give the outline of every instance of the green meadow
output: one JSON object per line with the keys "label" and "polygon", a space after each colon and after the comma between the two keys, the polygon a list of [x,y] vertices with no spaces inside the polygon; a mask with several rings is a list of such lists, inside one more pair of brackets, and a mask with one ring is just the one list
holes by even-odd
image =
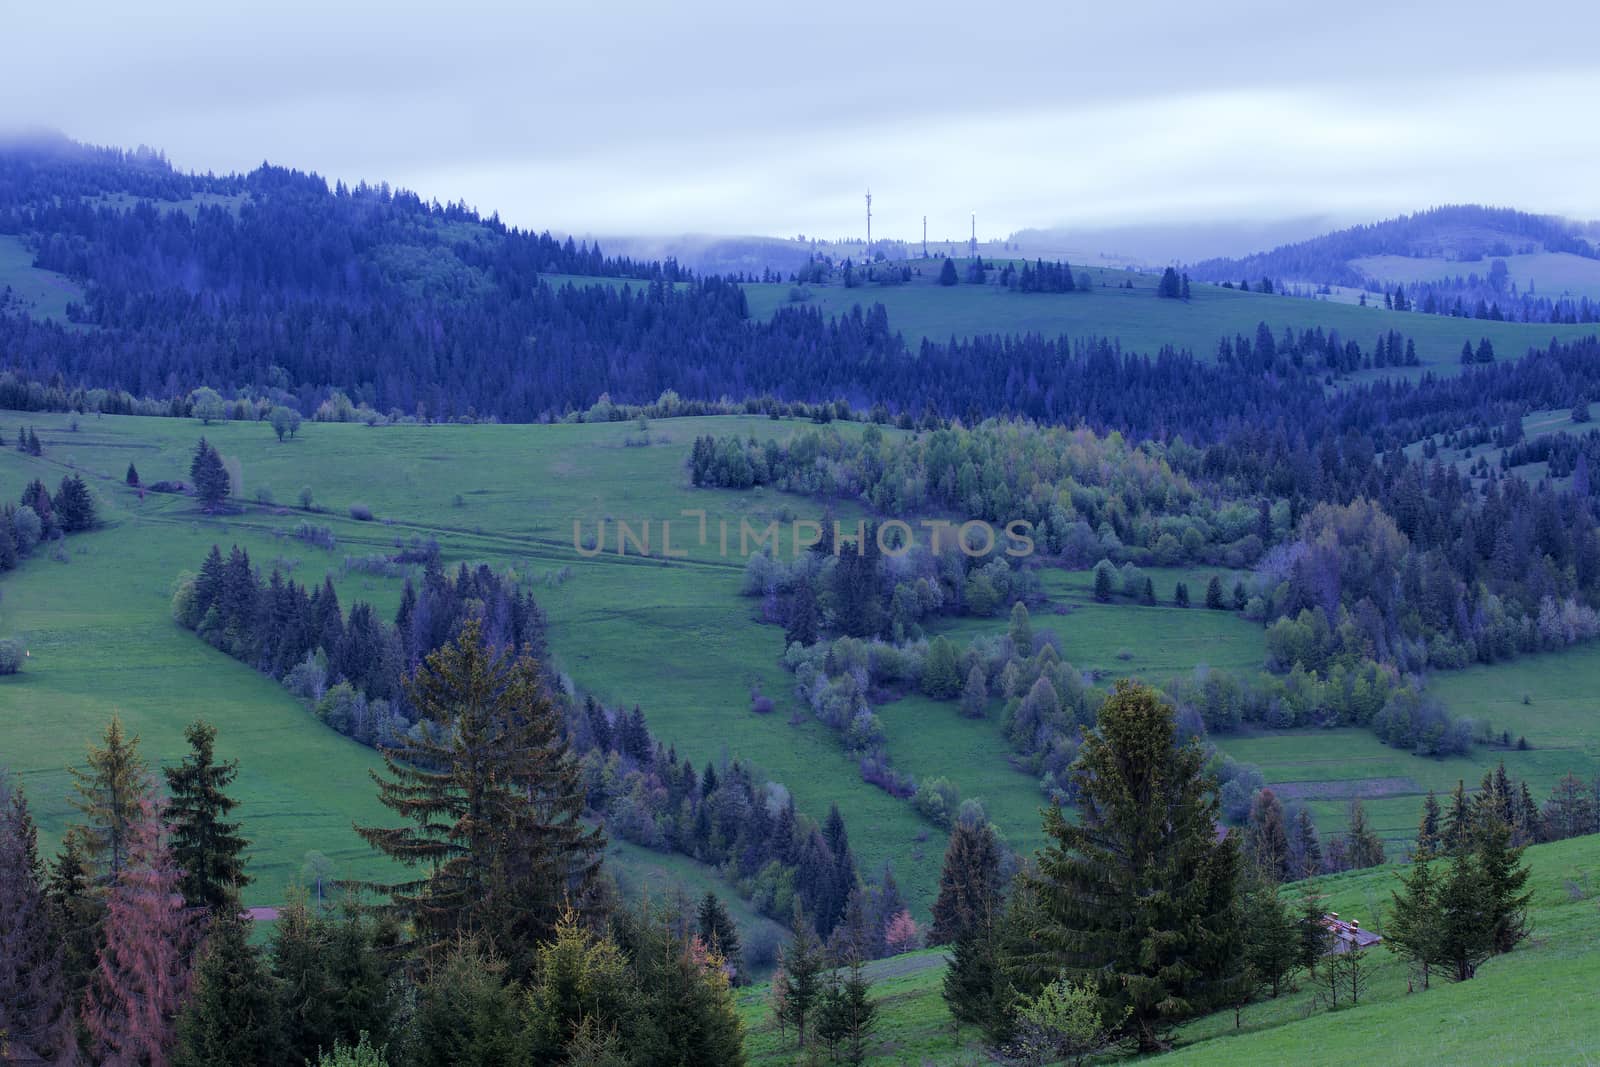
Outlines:
{"label": "green meadow", "polygon": [[[33,476],[53,485],[71,468],[84,473],[100,502],[105,528],[69,539],[59,560],[42,550],[0,584],[0,633],[22,636],[32,654],[22,674],[0,680],[0,762],[27,783],[50,848],[71,816],[67,770],[117,711],[154,761],[179,759],[182,727],[199,716],[217,723],[224,753],[241,759],[240,813],[253,840],[251,903],[274,903],[297,878],[307,850],[329,854],[343,878],[382,874],[350,824],[382,819],[368,775],[376,755],[323,727],[278,685],[208,647],[169,620],[170,589],[180,572],[196,569],[211,544],[245,546],[259,566],[282,568],[304,583],[332,575],[345,604],[365,598],[387,616],[397,606],[401,581],[347,565],[419,536],[438,539],[446,564],[485,562],[527,580],[551,621],[552,669],[613,704],[641,704],[655,733],[696,764],[738,758],[790,789],[801,810],[819,819],[837,802],[865,873],[890,864],[917,917],[929,914],[942,855],[944,834],[906,803],[866,784],[832,733],[805,713],[781,664],[782,630],[755,622],[756,601],[739,596],[744,564],[739,532],[820,515],[823,504],[764,488],[744,492],[692,488],[683,462],[695,436],[707,433],[786,437],[809,424],[745,416],[557,426],[368,426],[307,423],[298,438],[280,443],[264,423],[11,414],[0,417],[8,441],[22,424],[37,427],[47,454],[38,460],[0,449],[0,488],[10,499]],[[1261,767],[1270,783],[1311,806],[1325,834],[1342,828],[1350,797],[1359,795],[1394,848],[1412,835],[1422,792],[1474,783],[1501,758],[1542,797],[1563,773],[1600,771],[1600,737],[1588,688],[1600,669],[1600,649],[1589,648],[1437,677],[1433,684],[1455,712],[1528,737],[1529,751],[1478,748],[1470,759],[1429,760],[1383,746],[1366,730],[1263,732],[1217,739],[1224,752]],[[1103,683],[1130,675],[1158,684],[1199,667],[1256,670],[1265,654],[1261,628],[1231,613],[1203,609],[1204,585],[1216,573],[1230,592],[1238,574],[1208,569],[1148,569],[1160,603],[1094,602],[1090,573],[1043,568],[1033,627],[1055,634],[1066,660]],[[892,763],[918,780],[941,775],[984,805],[1012,845],[1027,852],[1039,843],[1038,782],[1017,767],[1001,733],[998,700],[985,720],[962,720],[954,706],[911,695],[878,708]],[[202,433],[221,449],[240,481],[234,513],[208,517],[186,497],[137,492],[123,484],[130,461],[146,483],[186,477],[189,455]],[[959,641],[1006,628],[1006,617],[942,620],[934,629]],[[292,536],[302,522],[331,529],[338,544],[329,552]],[[619,521],[641,538],[648,522],[651,556],[617,550]],[[650,885],[688,861],[650,856]],[[603,552],[575,548],[574,522],[585,546],[606,523]],[[1171,606],[1177,581],[1187,581],[1194,607]],[[766,716],[751,711],[756,692],[777,704]],[[350,518],[353,503],[371,508],[373,522]],[[311,490],[312,511],[299,508],[301,488]],[[647,858],[621,851],[620,868]],[[862,512],[836,506],[845,523]]]}
{"label": "green meadow", "polygon": [[[1236,1030],[1233,1011],[1226,1011],[1191,1022],[1177,1032],[1175,1051],[1153,1059],[1155,1063],[1237,1065],[1436,1065],[1566,1065],[1593,1062],[1594,991],[1600,975],[1600,836],[1529,848],[1532,936],[1513,952],[1488,961],[1470,983],[1454,984],[1436,978],[1428,991],[1409,992],[1406,965],[1381,946],[1368,950],[1369,986],[1358,1005],[1350,1005],[1344,995],[1331,1011],[1324,994],[1303,977],[1298,988],[1245,1007]],[[945,967],[943,949],[877,961],[867,967],[880,1018],[868,1064],[968,1065],[994,1062],[968,1029],[958,1038],[940,993]],[[1326,908],[1379,931],[1399,873],[1391,866],[1317,879],[1311,884],[1327,898]],[[741,991],[738,998],[752,1064],[796,1063],[793,1032],[782,1036],[774,1024],[764,985]]]}
{"label": "green meadow", "polygon": [[[870,284],[849,289],[837,284],[808,286],[809,304],[829,316],[849,313],[854,306],[885,305],[891,328],[902,333],[913,347],[925,339],[936,342],[982,335],[1025,334],[1119,339],[1123,349],[1154,355],[1163,345],[1189,349],[1200,359],[1214,356],[1220,338],[1241,335],[1254,338],[1258,324],[1264,322],[1280,337],[1286,327],[1300,330],[1321,327],[1369,348],[1379,335],[1394,330],[1415,341],[1421,364],[1439,373],[1455,373],[1463,342],[1489,338],[1500,358],[1519,357],[1531,346],[1547,345],[1552,336],[1565,339],[1595,334],[1595,325],[1524,324],[1461,319],[1231,289],[1209,284],[1194,283],[1190,302],[1156,298],[1158,275],[1101,269],[1088,270],[1097,283],[1093,291],[1062,294],[1022,294],[991,285],[937,286],[938,262],[920,264],[923,273],[908,284],[887,287]],[[790,285],[757,283],[745,286],[752,316],[769,317],[790,301]],[[1381,374],[1419,373],[1390,369]],[[1115,287],[1131,281],[1133,289]]]}
{"label": "green meadow", "polygon": [[[35,318],[66,322],[66,307],[69,302],[84,300],[84,292],[80,285],[64,275],[34,267],[34,255],[18,236],[0,234],[0,308],[10,303]],[[11,301],[5,298],[8,289]]]}

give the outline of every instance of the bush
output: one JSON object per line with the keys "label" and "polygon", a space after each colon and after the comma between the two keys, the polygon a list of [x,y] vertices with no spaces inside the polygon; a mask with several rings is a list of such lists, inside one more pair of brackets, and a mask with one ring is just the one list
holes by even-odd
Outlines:
{"label": "bush", "polygon": [[373,521],[374,516],[370,508],[366,505],[362,503],[354,503],[349,506],[349,514],[352,519],[365,522]]}
{"label": "bush", "polygon": [[0,675],[11,675],[19,672],[26,657],[20,642],[15,639],[2,639],[0,643]]}
{"label": "bush", "polygon": [[32,507],[24,505],[17,508],[11,518],[14,539],[19,551],[25,554],[37,544],[42,536],[43,526],[38,514]]}

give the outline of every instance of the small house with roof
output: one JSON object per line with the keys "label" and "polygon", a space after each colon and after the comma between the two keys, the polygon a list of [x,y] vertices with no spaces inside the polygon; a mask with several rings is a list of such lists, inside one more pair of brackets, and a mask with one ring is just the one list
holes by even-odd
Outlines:
{"label": "small house with roof", "polygon": [[1337,913],[1326,913],[1321,921],[1328,933],[1329,946],[1326,954],[1344,954],[1355,950],[1366,949],[1382,941],[1381,936],[1361,927],[1358,920],[1342,921]]}

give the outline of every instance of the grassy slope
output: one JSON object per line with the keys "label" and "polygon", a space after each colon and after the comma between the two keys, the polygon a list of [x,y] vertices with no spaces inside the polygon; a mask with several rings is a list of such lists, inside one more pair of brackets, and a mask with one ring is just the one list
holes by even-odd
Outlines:
{"label": "grassy slope", "polygon": [[[792,788],[802,809],[820,818],[835,801],[849,814],[853,846],[868,872],[889,862],[919,917],[927,916],[942,850],[941,833],[900,802],[864,784],[829,732],[808,719],[792,726],[791,677],[780,667],[781,631],[750,623],[753,602],[738,597],[737,522],[813,514],[815,503],[767,491],[696,490],[686,485],[681,463],[693,436],[706,432],[785,436],[798,426],[761,419],[658,420],[648,448],[624,446],[635,426],[368,428],[311,424],[300,440],[279,444],[265,426],[156,419],[80,418],[34,416],[48,451],[43,461],[0,450],[0,486],[9,497],[35,473],[53,484],[71,462],[89,474],[114,526],[70,541],[70,564],[37,557],[0,586],[0,631],[23,633],[35,653],[25,675],[0,682],[0,761],[27,775],[50,841],[69,815],[65,771],[115,707],[123,711],[155,757],[176,758],[182,725],[199,714],[218,719],[225,744],[246,760],[244,814],[258,843],[256,901],[273,901],[312,847],[331,854],[347,874],[370,873],[370,858],[347,826],[376,815],[365,773],[373,755],[318,726],[279,688],[172,627],[166,593],[178,571],[195,568],[211,543],[240,541],[263,564],[282,558],[303,582],[333,570],[345,602],[365,597],[387,615],[396,605],[400,581],[340,570],[342,557],[381,551],[413,533],[439,537],[448,561],[485,560],[537,579],[570,567],[570,579],[535,591],[551,615],[557,664],[586,688],[645,707],[656,730],[696,763],[736,755]],[[1308,731],[1223,738],[1222,747],[1309,804],[1325,832],[1342,827],[1349,796],[1362,795],[1378,828],[1397,846],[1412,835],[1422,791],[1475,782],[1501,757],[1542,796],[1561,774],[1600,772],[1600,735],[1585,712],[1600,649],[1581,649],[1436,679],[1453,710],[1529,736],[1531,752],[1480,749],[1471,759],[1428,761],[1382,746],[1367,731]],[[1034,626],[1055,632],[1068,661],[1103,678],[1132,673],[1158,683],[1201,664],[1249,671],[1262,660],[1260,630],[1228,613],[1093,602],[1088,573],[1043,572],[1048,604],[1034,611]],[[914,696],[879,708],[894,765],[919,779],[942,774],[983,803],[1016,847],[1036,845],[1040,797],[1033,777],[1014,768],[997,719],[962,721],[953,707]],[[240,464],[247,499],[264,487],[284,501],[309,484],[324,510],[308,518],[335,528],[341,544],[330,554],[285,536],[305,515],[254,506],[222,521],[198,514],[186,500],[150,495],[141,503],[120,482],[130,458],[148,481],[183,475],[192,441],[204,431]],[[580,559],[572,549],[571,518],[653,520],[658,551],[661,519],[699,505],[711,509],[712,544],[686,562],[619,558]],[[1181,576],[1198,601],[1211,571],[1149,571],[1163,601]],[[1006,626],[1003,618],[947,621],[940,629],[960,639]],[[719,514],[733,521],[732,559],[718,559],[715,529]],[[763,718],[748,711],[752,687],[776,699],[779,710]],[[393,524],[353,522],[344,512],[359,499]],[[693,519],[675,527],[674,545],[692,541]]]}
{"label": "grassy slope", "polygon": [[[1600,836],[1530,848],[1526,858],[1533,871],[1532,938],[1516,951],[1486,963],[1473,982],[1455,985],[1439,981],[1427,992],[1408,995],[1405,967],[1382,948],[1371,950],[1372,978],[1361,1005],[1327,1011],[1310,987],[1247,1007],[1242,1016],[1243,1029],[1235,1033],[1232,1011],[1195,1021],[1179,1033],[1180,1048],[1155,1062],[1238,1065],[1327,1064],[1568,1064],[1593,1062],[1600,1054],[1600,1033],[1593,1025],[1593,992],[1600,976]],[[876,962],[871,971],[882,1020],[870,1063],[975,1064],[989,1061],[978,1046],[952,1041],[949,1016],[940,994],[944,968],[942,951],[932,950]],[[1375,926],[1396,882],[1395,867],[1317,879],[1330,909]],[[781,1041],[766,1003],[767,988],[758,986],[740,994],[740,1007],[754,1064],[794,1062],[793,1040]],[[1574,899],[1569,882],[1584,899]]]}
{"label": "grassy slope", "polygon": [[[738,598],[741,561],[715,559],[715,516],[711,549],[686,562],[576,558],[571,546],[573,517],[661,520],[697,503],[734,518],[777,515],[777,495],[688,491],[680,465],[693,435],[710,430],[785,431],[764,420],[661,423],[651,448],[625,448],[634,426],[369,428],[308,425],[301,440],[278,444],[266,426],[151,419],[83,419],[74,433],[65,417],[28,417],[46,443],[43,461],[0,451],[0,482],[9,497],[36,474],[54,485],[70,462],[88,474],[113,526],[72,540],[68,565],[37,556],[5,581],[0,631],[24,635],[35,654],[25,674],[0,682],[0,759],[26,776],[50,842],[68,817],[66,767],[115,708],[121,708],[154,756],[177,756],[182,725],[199,714],[217,719],[227,751],[245,758],[242,813],[258,847],[259,900],[274,901],[308,848],[319,848],[357,870],[365,854],[346,828],[353,817],[371,818],[370,753],[317,726],[282,690],[176,629],[168,619],[167,594],[178,572],[195,568],[212,542],[240,542],[262,563],[284,556],[302,582],[333,568],[345,603],[359,595],[389,612],[398,598],[399,580],[336,573],[341,556],[379,551],[413,533],[440,537],[448,561],[483,560],[539,575],[570,565],[573,577],[557,588],[540,588],[559,665],[586,688],[645,706],[654,729],[696,762],[737,755],[790,786],[802,810],[821,818],[833,801],[849,812],[855,851],[871,869],[889,861],[920,914],[928,908],[939,857],[912,858],[926,826],[905,804],[863,783],[828,731],[813,722],[789,726],[789,678],[778,663],[782,631],[749,625],[750,602]],[[182,476],[193,441],[203,432],[241,464],[247,499],[264,485],[286,500],[307,483],[329,510],[310,519],[335,528],[342,543],[331,555],[282,535],[305,516],[254,506],[224,521],[200,516],[186,500],[150,495],[141,503],[119,483],[131,458],[147,482]],[[358,498],[394,525],[356,523],[340,516]],[[749,712],[752,685],[775,697],[780,711],[764,718]],[[273,743],[243,738],[261,724]]]}
{"label": "grassy slope", "polygon": [[84,298],[82,287],[64,275],[33,267],[33,253],[15,235],[0,235],[0,294],[9,286],[13,296],[19,299],[24,310],[34,317],[66,322],[66,305],[73,301],[81,302]]}
{"label": "grassy slope", "polygon": [[[853,305],[884,304],[892,326],[914,345],[924,338],[935,341],[986,334],[1025,333],[1118,338],[1125,349],[1153,354],[1163,345],[1186,347],[1202,358],[1214,355],[1219,338],[1241,334],[1254,338],[1258,322],[1266,322],[1280,337],[1285,326],[1300,329],[1322,326],[1369,348],[1378,335],[1393,329],[1416,341],[1420,361],[1444,373],[1455,372],[1463,341],[1489,337],[1501,358],[1521,355],[1530,346],[1547,344],[1552,335],[1565,338],[1595,334],[1596,326],[1532,325],[1469,320],[1238,291],[1200,283],[1193,286],[1193,300],[1185,302],[1155,298],[1156,276],[1114,271],[1091,271],[1110,286],[1131,279],[1135,289],[1099,288],[1088,294],[1020,294],[989,286],[937,287],[931,267],[909,285],[891,287],[813,286],[811,302],[829,315],[848,312]],[[752,316],[769,316],[790,299],[788,285],[754,284],[746,286]]]}
{"label": "grassy slope", "polygon": [[[1531,283],[1537,294],[1549,297],[1562,295],[1600,297],[1600,261],[1566,253],[1537,252],[1503,257],[1509,269],[1509,279],[1525,292]],[[1382,282],[1426,282],[1474,274],[1486,279],[1494,256],[1474,263],[1433,258],[1382,255],[1357,258],[1351,261],[1351,266]]]}

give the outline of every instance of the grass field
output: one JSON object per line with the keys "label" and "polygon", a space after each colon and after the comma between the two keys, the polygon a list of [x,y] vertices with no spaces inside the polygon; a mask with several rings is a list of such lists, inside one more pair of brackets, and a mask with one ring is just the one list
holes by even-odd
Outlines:
{"label": "grass field", "polygon": [[[1537,295],[1553,298],[1561,296],[1600,298],[1600,261],[1566,253],[1539,252],[1505,256],[1510,281],[1525,293],[1531,287]],[[1383,255],[1358,258],[1350,261],[1350,265],[1377,280],[1392,285],[1399,282],[1427,282],[1476,274],[1481,279],[1487,278],[1494,256],[1473,263],[1431,258]]]}
{"label": "grass field", "polygon": [[[570,577],[556,588],[535,587],[550,617],[557,665],[588,690],[645,707],[653,730],[697,762],[737,756],[789,786],[802,810],[820,819],[834,801],[851,814],[852,844],[867,870],[891,861],[915,909],[926,915],[939,858],[912,859],[927,826],[901,801],[865,784],[829,732],[818,724],[789,725],[790,678],[780,665],[782,630],[749,624],[750,603],[737,596],[743,560],[718,558],[716,517],[746,518],[759,525],[797,505],[774,494],[689,490],[681,462],[695,433],[782,430],[765,419],[659,423],[649,448],[625,447],[634,425],[398,428],[308,425],[299,440],[279,444],[265,425],[120,418],[82,419],[74,432],[67,417],[27,417],[46,443],[44,459],[0,452],[0,482],[10,496],[34,475],[54,484],[71,463],[87,475],[100,500],[109,528],[72,539],[66,565],[37,555],[1,586],[0,632],[22,635],[35,654],[25,673],[0,683],[0,757],[27,780],[50,844],[68,817],[66,767],[117,707],[144,737],[151,756],[178,757],[181,727],[199,714],[217,720],[225,752],[243,757],[242,814],[258,848],[252,901],[271,902],[294,876],[304,851],[317,847],[356,872],[366,856],[347,826],[376,814],[366,770],[374,756],[319,726],[278,687],[177,629],[168,619],[168,592],[179,571],[195,569],[210,544],[239,542],[263,565],[281,557],[302,582],[332,569],[345,603],[360,596],[391,612],[400,582],[339,570],[344,554],[365,555],[414,535],[439,537],[447,563],[478,559],[540,577],[570,567]],[[247,501],[264,487],[284,501],[309,484],[324,511],[314,515],[257,505],[222,519],[200,516],[187,499],[148,495],[142,502],[120,483],[131,459],[147,482],[183,476],[193,443],[203,432],[240,466]],[[661,519],[677,519],[673,545],[690,542],[697,523],[678,512],[698,504],[712,510],[710,543],[684,560],[578,556],[572,547],[572,519],[653,521],[658,554]],[[302,518],[334,529],[341,544],[330,554],[285,536]],[[752,687],[774,696],[780,712],[762,717],[749,711]],[[381,521],[361,524],[344,516],[356,501],[370,505]],[[243,736],[259,727],[271,733],[275,748]]]}
{"label": "grass field", "polygon": [[[66,323],[66,304],[74,301],[81,302],[84,298],[82,287],[64,275],[33,267],[34,255],[17,236],[0,234],[0,295],[9,287],[15,300],[30,316]],[[0,298],[0,308],[6,304]]]}
{"label": "grass field", "polygon": [[[1600,836],[1529,848],[1532,937],[1514,952],[1487,962],[1473,981],[1457,985],[1436,980],[1430,990],[1408,995],[1405,965],[1381,947],[1368,951],[1372,979],[1360,1005],[1327,1009],[1310,986],[1246,1007],[1237,1032],[1231,1010],[1198,1020],[1179,1030],[1177,1051],[1154,1059],[1155,1063],[1281,1066],[1287,1064],[1484,1065],[1593,1063],[1600,1052],[1600,1034],[1594,1027],[1594,991],[1600,979]],[[994,1063],[966,1031],[966,1041],[955,1041],[941,993],[945,957],[939,949],[874,962],[868,969],[881,1017],[869,1064],[965,1064]],[[1398,876],[1394,866],[1317,879],[1329,909],[1378,930]],[[738,995],[753,1064],[795,1063],[792,1032],[785,1041],[772,1022],[764,985]]]}
{"label": "grass field", "polygon": [[[818,514],[821,504],[769,490],[696,490],[682,466],[693,437],[708,432],[784,436],[806,425],[751,418],[657,420],[644,446],[635,424],[397,427],[307,424],[299,439],[280,444],[265,425],[102,417],[0,416],[8,438],[19,423],[36,426],[47,448],[42,460],[0,450],[0,488],[9,500],[34,475],[53,485],[71,465],[86,474],[101,501],[107,529],[71,538],[65,564],[40,553],[0,585],[0,633],[22,635],[34,654],[23,675],[0,680],[0,759],[26,780],[50,845],[69,817],[67,766],[118,709],[155,759],[179,758],[182,726],[201,715],[218,723],[224,752],[242,758],[241,813],[256,844],[251,903],[274,903],[311,848],[328,853],[346,877],[373,873],[372,858],[348,827],[379,816],[366,773],[375,756],[317,724],[283,690],[171,624],[167,602],[174,577],[197,567],[211,543],[241,543],[262,567],[278,563],[306,582],[332,572],[345,605],[359,597],[392,614],[401,581],[343,568],[344,557],[381,552],[414,535],[438,538],[447,564],[481,560],[527,577],[550,618],[555,667],[610,702],[643,705],[653,729],[696,763],[738,757],[789,787],[802,811],[821,819],[833,802],[846,812],[853,847],[865,873],[890,864],[917,917],[928,916],[943,850],[942,833],[899,800],[860,781],[857,766],[826,728],[798,712],[790,675],[780,665],[782,630],[752,623],[753,601],[737,596],[743,569],[738,527]],[[1589,685],[1600,669],[1600,649],[1588,648],[1437,679],[1453,711],[1529,736],[1531,752],[1479,749],[1471,760],[1432,761],[1381,746],[1367,731],[1308,731],[1222,738],[1219,745],[1311,805],[1326,833],[1341,828],[1349,795],[1363,795],[1380,830],[1397,844],[1411,835],[1421,791],[1474,782],[1501,757],[1542,796],[1562,773],[1600,771],[1600,730],[1592,720]],[[1262,662],[1261,629],[1228,612],[1093,602],[1088,572],[1044,571],[1034,627],[1055,632],[1068,662],[1103,679],[1133,674],[1159,684],[1200,664],[1249,671]],[[952,706],[911,697],[879,708],[894,765],[919,779],[941,774],[984,803],[1014,847],[1038,844],[1038,783],[1013,766],[996,719],[962,721]],[[201,515],[187,498],[134,494],[122,481],[131,460],[147,482],[184,476],[194,441],[204,432],[238,466],[242,499],[294,500],[309,486],[318,511],[250,503],[224,518]],[[652,522],[652,558],[616,555],[616,521]],[[1212,570],[1148,571],[1164,604],[1181,577],[1198,603]],[[301,520],[331,527],[340,543],[329,553],[289,536]],[[573,548],[574,518],[588,537],[606,519],[607,551],[586,559]],[[947,620],[939,629],[959,639],[1007,625],[1004,618]],[[750,712],[756,689],[778,704],[769,716]],[[661,520],[672,520],[673,559],[662,559]],[[708,544],[699,542],[693,507],[707,509]],[[351,520],[350,504],[370,506],[378,521]],[[718,547],[720,520],[730,522],[728,557]]]}
{"label": "grass field", "polygon": [[[1226,289],[1208,284],[1194,284],[1192,301],[1161,300],[1154,295],[1158,276],[1120,271],[1091,270],[1107,286],[1088,293],[1022,294],[991,286],[941,287],[934,283],[937,265],[929,265],[911,284],[889,287],[870,285],[848,289],[839,285],[811,286],[811,304],[830,316],[848,312],[854,305],[884,304],[891,325],[914,346],[924,338],[936,342],[987,334],[1023,334],[1120,339],[1123,349],[1152,354],[1165,345],[1188,349],[1202,359],[1214,355],[1220,338],[1242,334],[1253,338],[1259,322],[1266,322],[1279,337],[1285,327],[1331,329],[1369,349],[1378,335],[1393,329],[1415,340],[1421,363],[1439,373],[1456,373],[1463,341],[1489,337],[1501,359],[1521,356],[1530,346],[1545,346],[1552,336],[1567,338],[1593,335],[1597,327],[1523,324],[1469,320]],[[767,317],[789,302],[790,285],[752,284],[746,286],[752,316]],[[1134,284],[1131,290],[1110,287],[1126,280]]]}

